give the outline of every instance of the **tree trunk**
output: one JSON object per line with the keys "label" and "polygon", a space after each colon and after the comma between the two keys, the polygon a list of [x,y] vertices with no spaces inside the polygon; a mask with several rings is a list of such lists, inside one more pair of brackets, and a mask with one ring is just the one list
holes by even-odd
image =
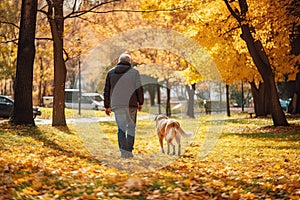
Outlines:
{"label": "tree trunk", "polygon": [[144,87],[146,87],[149,93],[150,99],[150,105],[153,106],[155,105],[155,95],[156,91],[157,87],[156,89],[156,84],[148,84]]}
{"label": "tree trunk", "polygon": [[13,115],[10,121],[12,124],[19,125],[35,125],[34,123],[32,105],[33,68],[35,53],[35,44],[34,42],[35,38],[36,26],[37,4],[37,0],[22,0],[21,18],[20,27],[18,47],[17,63],[16,72],[16,77],[14,87],[15,88],[14,95],[14,108]]}
{"label": "tree trunk", "polygon": [[242,80],[241,87],[241,91],[242,89],[241,95],[242,103],[241,104],[242,112],[244,112],[244,103],[245,105],[244,96],[244,84]]}
{"label": "tree trunk", "polygon": [[161,114],[161,98],[160,93],[161,95],[160,90],[160,84],[157,83],[157,98],[158,110],[158,114]]}
{"label": "tree trunk", "polygon": [[170,97],[170,90],[171,90],[169,85],[169,81],[167,79],[166,84],[167,95],[166,106],[166,116],[170,117],[171,116],[171,112]]}
{"label": "tree trunk", "polygon": [[[298,71],[296,78],[296,82],[295,91],[293,95],[292,101],[289,107],[288,112],[292,114],[299,114],[300,112],[300,74]],[[292,48],[291,53],[294,55],[299,55],[300,53],[300,26],[294,26],[293,28],[293,32],[294,32],[291,36],[291,42]],[[300,66],[298,63],[298,70],[300,70]]]}
{"label": "tree trunk", "polygon": [[42,59],[41,57],[39,58],[40,62],[40,72],[38,92],[38,101],[40,106],[44,105],[43,104],[43,94],[42,96],[43,92],[42,93],[43,86],[42,88],[43,84],[43,78],[44,80],[43,72],[44,72]]}
{"label": "tree trunk", "polygon": [[256,86],[254,82],[250,82],[251,90],[253,96],[254,106],[254,111],[256,116],[266,116],[269,114],[271,114],[270,109],[270,100],[268,97],[268,91],[266,88],[264,83],[260,83],[258,87]]}
{"label": "tree trunk", "polygon": [[254,62],[264,81],[265,86],[269,93],[268,97],[270,101],[270,103],[272,118],[274,126],[285,126],[289,125],[287,121],[283,111],[280,105],[279,100],[277,89],[274,78],[272,70],[270,64],[263,48],[260,41],[255,41],[250,31],[250,28],[248,24],[243,24],[241,25],[242,31],[242,37],[245,41],[247,45],[250,55],[251,55]]}
{"label": "tree trunk", "polygon": [[227,116],[230,117],[231,116],[230,111],[230,105],[229,90],[229,85],[226,84],[226,102]]}
{"label": "tree trunk", "polygon": [[290,106],[289,104],[288,112],[292,114],[299,114],[300,112],[300,73],[298,72],[296,77],[296,81],[294,93],[292,99]]}
{"label": "tree trunk", "polygon": [[267,56],[260,41],[254,39],[251,33],[250,24],[246,21],[247,17],[246,16],[248,11],[248,7],[247,0],[238,0],[240,10],[232,8],[228,0],[224,0],[225,4],[232,15],[238,22],[241,28],[242,32],[241,38],[246,42],[246,44],[249,52],[252,58],[254,63],[258,70],[261,75],[266,87],[270,93],[269,97],[271,104],[271,110],[272,118],[274,126],[287,126],[289,125],[287,121],[284,113],[280,105],[276,86],[272,69]]}
{"label": "tree trunk", "polygon": [[254,82],[250,82],[251,90],[253,98],[254,110],[256,116],[258,116],[259,110],[259,105],[261,105],[261,103],[259,103],[259,91]]}
{"label": "tree trunk", "polygon": [[186,89],[188,93],[188,98],[189,96],[188,102],[187,115],[192,118],[193,118],[195,117],[194,112],[194,102],[195,88],[195,84],[190,85],[192,86],[186,85]]}
{"label": "tree trunk", "polygon": [[[54,55],[54,94],[52,122],[52,126],[66,126],[65,112],[64,107],[65,109],[65,88],[66,72],[66,68],[63,56],[63,36],[64,28],[63,5],[63,0],[54,0],[52,5],[47,6],[51,9],[53,5],[54,10],[54,19],[52,16],[53,11],[49,9],[49,14],[48,19],[50,23],[51,31],[53,39]],[[52,2],[46,1],[50,4]]]}

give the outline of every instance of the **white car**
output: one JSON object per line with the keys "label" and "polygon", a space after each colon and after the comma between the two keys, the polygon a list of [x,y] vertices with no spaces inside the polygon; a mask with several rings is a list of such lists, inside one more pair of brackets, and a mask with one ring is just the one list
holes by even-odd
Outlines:
{"label": "white car", "polygon": [[[82,93],[81,97],[80,102],[81,109],[86,109],[101,110],[105,110],[104,107],[104,100],[103,96],[97,93]],[[78,98],[74,99],[73,100],[73,101],[69,102],[71,101],[65,102],[66,109],[67,108],[77,108],[79,107],[79,103],[77,99]]]}

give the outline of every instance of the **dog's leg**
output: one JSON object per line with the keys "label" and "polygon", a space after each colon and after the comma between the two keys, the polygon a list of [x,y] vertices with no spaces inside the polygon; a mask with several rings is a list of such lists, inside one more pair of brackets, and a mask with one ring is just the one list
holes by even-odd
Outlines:
{"label": "dog's leg", "polygon": [[172,151],[173,149],[172,154],[173,155],[175,155],[175,146],[172,141],[169,143],[168,144],[168,155],[169,153],[169,147],[171,144],[172,147]]}
{"label": "dog's leg", "polygon": [[170,152],[170,143],[167,143],[167,154],[171,153]]}
{"label": "dog's leg", "polygon": [[159,140],[161,148],[162,153],[166,153],[164,152],[163,143],[163,138],[159,138]]}
{"label": "dog's leg", "polygon": [[175,144],[171,143],[173,148],[173,152],[172,155],[173,155],[177,154],[175,152]]}
{"label": "dog's leg", "polygon": [[181,154],[181,145],[180,136],[177,132],[176,138],[175,138],[178,145],[178,156],[182,155]]}

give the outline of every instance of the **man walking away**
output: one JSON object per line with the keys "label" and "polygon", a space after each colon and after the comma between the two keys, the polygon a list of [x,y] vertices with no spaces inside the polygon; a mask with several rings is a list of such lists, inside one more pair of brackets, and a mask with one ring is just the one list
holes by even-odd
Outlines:
{"label": "man walking away", "polygon": [[135,135],[137,112],[137,110],[141,110],[144,102],[144,98],[143,89],[139,72],[131,66],[131,59],[130,55],[126,54],[121,54],[118,61],[117,65],[108,71],[106,78],[105,86],[104,91],[104,101],[105,111],[107,115],[110,115],[111,111],[113,111],[115,115],[115,119],[118,127],[118,143],[121,154],[121,157],[126,158],[134,157],[133,156],[132,152],[134,148]]}

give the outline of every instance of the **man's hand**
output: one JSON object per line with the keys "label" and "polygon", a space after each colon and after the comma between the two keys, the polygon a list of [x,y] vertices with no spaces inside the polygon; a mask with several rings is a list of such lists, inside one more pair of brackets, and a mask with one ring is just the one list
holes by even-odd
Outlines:
{"label": "man's hand", "polygon": [[138,111],[141,111],[142,109],[142,105],[138,105]]}
{"label": "man's hand", "polygon": [[105,108],[105,113],[109,116],[110,116],[111,110],[110,108]]}

